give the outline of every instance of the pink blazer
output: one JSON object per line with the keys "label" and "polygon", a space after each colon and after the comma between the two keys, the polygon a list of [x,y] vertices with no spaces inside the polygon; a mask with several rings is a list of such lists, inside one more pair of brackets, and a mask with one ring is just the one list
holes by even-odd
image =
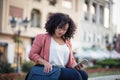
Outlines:
{"label": "pink blazer", "polygon": [[[38,34],[35,39],[33,43],[32,47],[30,51],[29,58],[37,64],[38,64],[38,60],[40,57],[47,61],[49,61],[49,54],[50,48],[51,36],[47,33],[45,34]],[[70,50],[70,53],[69,60],[66,66],[69,67],[71,67],[76,64],[76,62],[73,55],[72,48],[71,44],[69,40],[67,40],[65,41]]]}

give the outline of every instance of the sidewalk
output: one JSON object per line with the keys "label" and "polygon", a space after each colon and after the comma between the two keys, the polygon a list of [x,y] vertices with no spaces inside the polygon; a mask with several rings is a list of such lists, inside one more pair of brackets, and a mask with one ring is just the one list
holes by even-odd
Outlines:
{"label": "sidewalk", "polygon": [[103,76],[90,78],[87,80],[120,80],[120,75],[111,75],[107,76]]}

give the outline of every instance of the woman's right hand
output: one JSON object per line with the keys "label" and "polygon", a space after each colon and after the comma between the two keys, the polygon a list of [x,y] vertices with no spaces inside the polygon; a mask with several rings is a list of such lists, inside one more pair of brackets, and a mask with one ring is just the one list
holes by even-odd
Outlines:
{"label": "woman's right hand", "polygon": [[44,65],[44,72],[46,73],[50,73],[48,72],[52,71],[52,65],[48,62],[47,61]]}

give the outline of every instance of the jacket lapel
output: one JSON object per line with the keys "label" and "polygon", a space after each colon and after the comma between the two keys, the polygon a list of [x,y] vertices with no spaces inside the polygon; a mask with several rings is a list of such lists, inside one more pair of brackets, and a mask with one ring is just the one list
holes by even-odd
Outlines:
{"label": "jacket lapel", "polygon": [[47,61],[49,61],[49,56],[50,48],[51,36],[48,34],[46,34],[45,43],[44,55],[45,54],[44,56]]}

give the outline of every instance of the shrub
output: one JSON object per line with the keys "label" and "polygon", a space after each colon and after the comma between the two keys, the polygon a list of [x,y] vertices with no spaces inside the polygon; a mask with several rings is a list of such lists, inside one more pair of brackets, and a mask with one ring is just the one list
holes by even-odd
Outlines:
{"label": "shrub", "polygon": [[87,69],[91,69],[102,68],[102,66],[100,65],[93,65],[95,66],[87,67]]}
{"label": "shrub", "polygon": [[10,63],[6,62],[0,62],[0,73],[10,73],[15,71],[14,68],[12,68]]}
{"label": "shrub", "polygon": [[120,60],[118,59],[104,59],[106,60],[98,61],[97,60],[96,65],[101,65],[103,67],[109,66],[110,68],[115,67],[116,68],[120,67]]}
{"label": "shrub", "polygon": [[32,61],[28,61],[28,62],[23,63],[22,68],[23,73],[24,72],[28,72],[34,64]]}

